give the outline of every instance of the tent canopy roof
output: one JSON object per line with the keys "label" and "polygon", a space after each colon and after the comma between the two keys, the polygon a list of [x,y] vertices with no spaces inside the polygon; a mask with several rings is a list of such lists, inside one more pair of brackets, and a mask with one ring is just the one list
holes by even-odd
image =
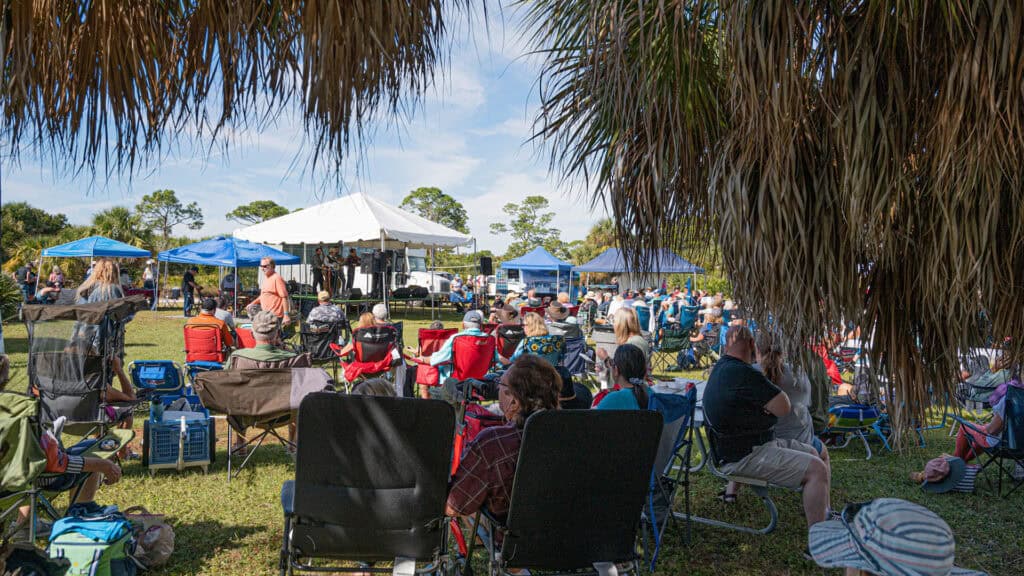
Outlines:
{"label": "tent canopy roof", "polygon": [[234,237],[272,244],[338,244],[367,247],[380,247],[383,234],[387,248],[409,247],[414,248],[450,247],[466,245],[472,237],[396,207],[391,206],[362,193],[352,193],[324,203],[234,231]]}
{"label": "tent canopy roof", "polygon": [[158,253],[158,259],[165,262],[230,267],[257,267],[263,257],[273,258],[276,264],[295,264],[300,262],[301,258],[264,245],[235,238],[221,236]]}
{"label": "tent canopy roof", "polygon": [[101,236],[92,236],[45,249],[41,252],[43,257],[89,257],[146,258],[151,256],[149,251],[118,241]]}
{"label": "tent canopy roof", "polygon": [[561,273],[568,272],[573,268],[572,264],[559,259],[542,247],[537,247],[526,254],[510,261],[506,261],[501,264],[501,269],[538,270],[546,270],[557,271]]}
{"label": "tent canopy roof", "polygon": [[644,270],[637,270],[627,263],[620,250],[616,248],[610,248],[589,262],[575,268],[576,272],[615,273],[647,273],[670,274],[679,273],[688,274],[693,273],[704,274],[704,269],[691,263],[668,249],[661,249],[656,253],[649,255],[648,264]]}

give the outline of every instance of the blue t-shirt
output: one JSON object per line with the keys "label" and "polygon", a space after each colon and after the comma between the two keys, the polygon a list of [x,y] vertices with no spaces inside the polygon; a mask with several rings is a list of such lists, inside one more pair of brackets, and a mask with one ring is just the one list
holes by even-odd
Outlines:
{"label": "blue t-shirt", "polygon": [[[596,408],[602,410],[640,410],[633,388],[625,389],[626,388],[609,393],[604,397]],[[651,392],[648,389],[648,398]]]}

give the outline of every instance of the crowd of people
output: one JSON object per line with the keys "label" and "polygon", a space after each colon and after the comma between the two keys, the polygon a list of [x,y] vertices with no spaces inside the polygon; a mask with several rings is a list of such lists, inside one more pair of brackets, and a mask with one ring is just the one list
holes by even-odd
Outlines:
{"label": "crowd of people", "polygon": [[[441,383],[451,374],[455,341],[462,336],[489,337],[485,324],[521,325],[525,336],[507,358],[495,348],[491,364],[497,376],[497,401],[491,410],[505,417],[506,425],[487,428],[465,446],[459,466],[452,479],[445,511],[452,516],[470,516],[485,507],[499,519],[508,512],[524,425],[531,414],[544,410],[591,407],[598,410],[646,410],[650,407],[652,332],[682,322],[693,343],[715,341],[717,350],[702,399],[714,466],[724,474],[800,491],[809,537],[806,554],[821,565],[882,574],[926,574],[953,563],[953,534],[942,519],[920,506],[899,500],[878,500],[858,508],[833,509],[831,499],[832,470],[829,450],[817,434],[814,414],[821,387],[831,385],[822,357],[810,353],[807,358],[788,359],[772,330],[752,331],[736,304],[722,295],[683,289],[626,291],[617,295],[591,290],[575,303],[567,292],[544,299],[531,289],[522,294],[511,292],[496,299],[487,314],[474,308],[463,313],[460,329],[434,353],[414,359],[438,369]],[[233,349],[225,364],[227,370],[310,366],[310,357],[284,346],[282,329],[297,320],[288,291],[271,258],[261,261],[262,280],[259,295],[247,309],[256,346]],[[570,403],[578,396],[563,362],[564,340],[584,338],[580,319],[609,326],[614,337],[614,352],[598,346],[592,360],[609,372],[609,388],[582,405]],[[993,419],[981,428],[960,428],[954,455],[938,457],[911,478],[926,485],[964,481],[963,464],[975,456],[976,446],[993,446],[1005,424],[1005,400],[993,403]],[[117,262],[102,257],[93,264],[89,277],[75,290],[76,302],[97,302],[123,297]],[[236,323],[223,298],[203,298],[199,303],[200,313],[186,324],[217,329],[229,348],[237,343]],[[121,473],[115,464],[90,460],[48,449],[48,469],[70,477],[93,470],[103,472],[109,482],[116,482]],[[305,322],[332,325],[344,319],[345,311],[331,302],[333,280],[326,277]],[[370,378],[354,382],[353,394],[394,396],[406,393],[396,373],[388,379]],[[384,303],[360,315],[355,330],[395,326]],[[135,399],[119,358],[113,366],[121,388],[108,390],[108,399]],[[724,504],[733,504],[742,496],[741,483],[728,482],[717,496]],[[930,538],[927,555],[915,547],[914,538],[923,534]],[[48,280],[59,290],[64,281],[57,266]],[[641,325],[639,308],[646,305],[653,316],[647,325]],[[245,451],[244,430],[240,430],[232,450]],[[85,501],[92,501],[98,486],[94,483],[83,492]],[[18,281],[34,280],[32,267],[26,266]],[[917,535],[899,529],[904,523],[913,523]],[[354,339],[338,352],[343,356],[353,351]],[[294,439],[294,421],[290,423],[290,439]]]}

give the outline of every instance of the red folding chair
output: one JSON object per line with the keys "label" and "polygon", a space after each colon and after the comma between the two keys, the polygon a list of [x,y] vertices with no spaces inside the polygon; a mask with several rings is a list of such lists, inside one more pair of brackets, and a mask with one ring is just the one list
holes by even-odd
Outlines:
{"label": "red folding chair", "polygon": [[519,318],[521,318],[528,313],[533,312],[538,314],[542,317],[546,317],[546,307],[532,307],[524,306],[520,308]]}
{"label": "red folding chair", "polygon": [[569,316],[573,316],[573,317],[577,316],[579,310],[579,306],[568,306],[567,309]]}
{"label": "red folding chair", "polygon": [[220,327],[215,324],[190,324],[183,327],[186,358],[186,363],[199,361],[223,363],[226,359],[227,353]]}
{"label": "red folding chair", "polygon": [[475,336],[466,334],[456,337],[453,343],[452,364],[452,378],[460,381],[470,379],[482,379],[489,371],[493,362],[496,345],[494,338],[487,336]]}
{"label": "red folding chair", "polygon": [[488,322],[483,324],[482,329],[485,333],[489,335],[493,335],[494,331],[500,325],[497,323],[492,323]]}
{"label": "red folding chair", "polygon": [[254,335],[251,329],[248,328],[236,327],[237,343],[237,348],[254,348],[256,344]]}
{"label": "red folding chair", "polygon": [[[392,326],[373,326],[354,330],[352,337],[354,341],[353,354],[353,359],[349,361],[341,360],[340,365],[343,369],[345,378],[350,385],[359,379],[377,376],[387,376],[390,372],[394,362],[393,353],[396,349],[398,341],[398,331]],[[340,359],[341,346],[335,343],[331,343],[330,347]]]}
{"label": "red folding chair", "polygon": [[[439,350],[450,337],[459,332],[457,329],[418,329],[419,352],[418,356],[428,357]],[[429,362],[423,362],[416,358],[417,365],[416,384],[423,386],[439,386],[439,372],[437,366],[431,366]]]}

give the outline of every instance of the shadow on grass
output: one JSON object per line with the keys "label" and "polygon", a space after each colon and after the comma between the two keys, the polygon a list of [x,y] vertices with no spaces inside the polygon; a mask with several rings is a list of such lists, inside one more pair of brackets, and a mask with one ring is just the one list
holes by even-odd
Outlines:
{"label": "shadow on grass", "polygon": [[188,523],[178,523],[172,517],[170,521],[175,532],[175,548],[168,564],[160,573],[205,574],[204,568],[208,561],[218,556],[226,554],[244,554],[246,545],[242,541],[251,535],[268,530],[266,526],[241,525],[227,525],[211,519]]}
{"label": "shadow on grass", "polygon": [[28,341],[27,337],[24,338],[20,337],[11,337],[5,335],[4,338],[5,353],[9,354],[20,353],[28,353]]}

